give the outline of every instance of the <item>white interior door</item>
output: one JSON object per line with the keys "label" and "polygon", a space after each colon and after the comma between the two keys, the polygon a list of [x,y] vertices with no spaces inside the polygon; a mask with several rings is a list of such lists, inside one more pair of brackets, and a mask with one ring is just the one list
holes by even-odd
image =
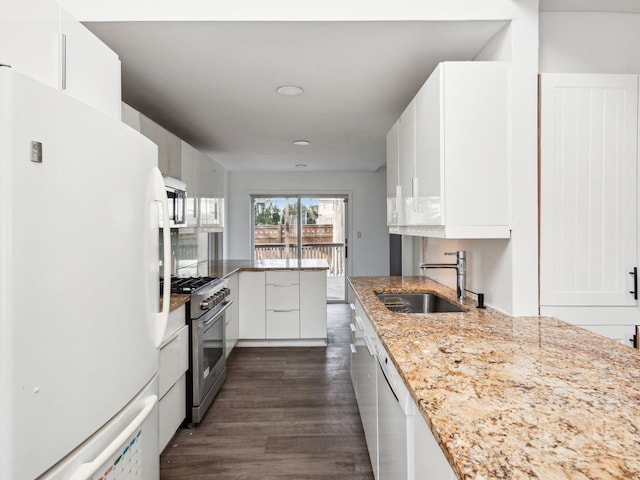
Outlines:
{"label": "white interior door", "polygon": [[629,274],[637,264],[637,149],[638,127],[638,76],[628,75],[545,74],[541,76],[541,144],[540,279],[541,305],[593,306],[634,305],[638,303],[630,292],[633,288],[633,276]]}

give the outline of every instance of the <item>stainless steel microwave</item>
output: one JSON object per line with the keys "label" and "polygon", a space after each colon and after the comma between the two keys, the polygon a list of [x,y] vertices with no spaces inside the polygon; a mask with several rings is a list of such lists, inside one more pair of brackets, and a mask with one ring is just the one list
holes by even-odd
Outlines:
{"label": "stainless steel microwave", "polygon": [[173,177],[168,176],[164,176],[165,185],[168,203],[169,223],[171,227],[177,227],[186,225],[186,183]]}

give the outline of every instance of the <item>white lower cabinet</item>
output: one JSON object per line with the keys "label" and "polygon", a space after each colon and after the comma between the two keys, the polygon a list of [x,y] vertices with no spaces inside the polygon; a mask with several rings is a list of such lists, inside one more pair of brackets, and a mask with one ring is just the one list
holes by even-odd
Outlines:
{"label": "white lower cabinet", "polygon": [[300,314],[299,310],[268,310],[266,313],[266,339],[296,339],[300,338]]}
{"label": "white lower cabinet", "polygon": [[352,338],[351,375],[375,480],[453,480],[457,478],[421,414],[403,381],[382,344],[371,322],[359,301],[354,298],[352,309]]}
{"label": "white lower cabinet", "polygon": [[451,468],[445,456],[424,419],[420,413],[416,412],[412,419],[413,421],[415,455],[414,456],[414,466],[415,480],[456,480],[457,477]]}
{"label": "white lower cabinet", "polygon": [[239,276],[239,338],[243,341],[262,340],[272,342],[298,340],[326,341],[327,336],[326,321],[326,271],[268,270],[266,271],[240,271]]}
{"label": "white lower cabinet", "polygon": [[241,271],[239,274],[239,333],[240,339],[266,339],[266,312],[265,275],[265,271]]}
{"label": "white lower cabinet", "polygon": [[178,380],[159,402],[159,451],[164,450],[185,418],[186,406],[186,397],[185,393],[186,387],[186,375],[182,375]]}
{"label": "white lower cabinet", "polygon": [[186,305],[180,307],[170,312],[168,326],[168,332],[159,350],[159,452],[164,449],[186,416],[186,373],[189,361],[189,330],[186,324]]}
{"label": "white lower cabinet", "polygon": [[327,338],[327,272],[323,270],[321,271],[300,271],[300,338]]}

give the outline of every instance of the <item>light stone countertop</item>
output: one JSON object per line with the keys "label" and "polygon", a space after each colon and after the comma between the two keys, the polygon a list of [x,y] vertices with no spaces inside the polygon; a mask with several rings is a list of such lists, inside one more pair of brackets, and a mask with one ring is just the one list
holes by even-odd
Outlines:
{"label": "light stone countertop", "polygon": [[475,308],[476,301],[468,297],[463,305],[469,310],[463,313],[403,314],[390,312],[374,294],[381,293],[425,292],[435,293],[456,303],[454,290],[423,277],[349,277],[350,282],[431,430],[459,479],[522,479],[565,480],[640,479],[640,352],[588,331],[549,317],[511,317],[489,308],[481,310]]}
{"label": "light stone countertop", "polygon": [[278,270],[328,270],[329,266],[326,260],[322,259],[291,259],[287,260],[283,259],[261,260],[231,260],[213,261],[209,263],[209,276],[216,277],[222,277],[230,275],[238,271],[255,271]]}

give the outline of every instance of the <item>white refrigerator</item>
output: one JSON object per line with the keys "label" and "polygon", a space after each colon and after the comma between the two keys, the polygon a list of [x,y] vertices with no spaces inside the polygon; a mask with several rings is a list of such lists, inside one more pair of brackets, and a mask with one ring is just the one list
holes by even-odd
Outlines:
{"label": "white refrigerator", "polygon": [[155,479],[159,477],[157,396],[158,346],[166,328],[169,294],[160,309],[158,267],[160,257],[168,258],[168,238],[164,252],[159,252],[159,227],[167,220],[164,187],[157,165],[157,147],[134,130],[65,94],[2,66],[0,70],[0,479],[19,480],[41,478],[56,479]]}

